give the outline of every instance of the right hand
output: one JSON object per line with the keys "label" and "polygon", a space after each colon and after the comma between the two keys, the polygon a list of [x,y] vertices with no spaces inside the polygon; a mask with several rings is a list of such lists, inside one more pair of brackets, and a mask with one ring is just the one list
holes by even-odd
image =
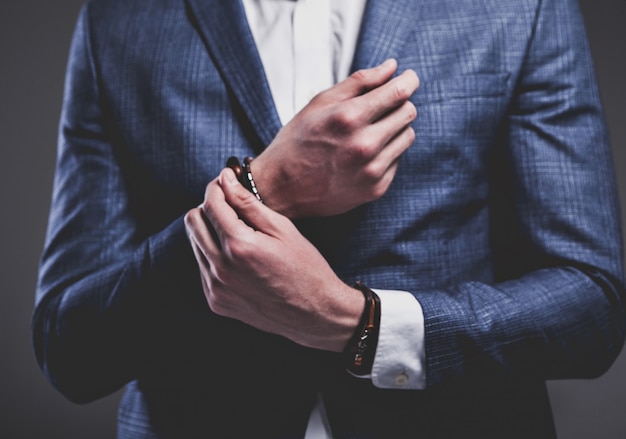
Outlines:
{"label": "right hand", "polygon": [[379,198],[386,192],[396,173],[399,157],[415,140],[415,132],[410,125],[417,115],[416,109],[409,99],[419,86],[419,80],[414,71],[408,70],[390,80],[397,67],[396,60],[388,60],[375,68],[357,71],[345,80],[320,93],[281,130],[271,144],[250,164],[256,185],[266,204],[273,209],[293,219],[304,217],[337,215]]}
{"label": "right hand", "polygon": [[260,330],[283,336],[304,346],[320,349],[341,352],[354,332],[364,310],[365,300],[360,292],[341,281],[321,254],[298,230],[290,220],[261,203],[239,183],[231,169],[224,169],[218,178],[208,184],[202,205],[189,211],[185,217],[185,223],[200,272],[204,294],[211,309],[214,313],[243,322]]}

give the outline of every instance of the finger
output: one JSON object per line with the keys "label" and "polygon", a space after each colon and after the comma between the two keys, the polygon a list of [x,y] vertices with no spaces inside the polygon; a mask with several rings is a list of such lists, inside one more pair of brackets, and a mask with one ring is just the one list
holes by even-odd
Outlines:
{"label": "finger", "polygon": [[405,101],[401,106],[393,110],[375,123],[364,128],[364,133],[365,137],[373,140],[375,144],[380,145],[380,150],[388,146],[391,141],[405,130],[417,117],[417,111],[414,104],[409,101]]}
{"label": "finger", "polygon": [[190,240],[193,252],[200,270],[201,277],[203,286],[205,287],[205,291],[209,290],[212,283],[217,279],[216,270],[216,264],[212,263],[205,257],[205,253],[199,244],[194,240],[196,239],[192,238]]}
{"label": "finger", "polygon": [[415,131],[411,126],[407,126],[402,131],[392,138],[382,150],[376,160],[380,160],[383,163],[390,163],[388,169],[392,167],[399,159],[402,154],[415,142]]}
{"label": "finger", "polygon": [[235,178],[233,171],[227,168],[223,170],[219,178],[210,183],[207,187],[205,195],[205,201],[202,210],[207,220],[213,228],[218,242],[222,248],[226,247],[225,243],[230,239],[235,238],[244,238],[253,231],[248,225],[241,220],[238,214],[226,200],[223,188],[219,181],[222,174],[229,172],[240,186]]}
{"label": "finger", "polygon": [[355,105],[365,111],[364,118],[370,122],[374,122],[383,117],[393,110],[401,106],[419,87],[419,79],[413,70],[406,70],[405,72],[381,86],[365,94],[354,99]]}
{"label": "finger", "polygon": [[[206,218],[201,208],[197,208],[189,211],[185,217],[185,223],[189,236],[190,241],[195,252],[196,249],[201,252],[202,258],[199,262],[205,261],[209,267],[211,260],[215,264],[222,255],[221,249],[221,245],[216,234],[211,225]],[[198,260],[198,255],[195,256]]]}
{"label": "finger", "polygon": [[363,94],[375,88],[380,86],[389,80],[395,72],[397,68],[397,60],[390,58],[378,66],[368,69],[359,70],[351,74],[349,77],[322,93],[322,95],[332,95],[334,101],[343,101]]}
{"label": "finger", "polygon": [[391,163],[378,183],[380,187],[378,193],[385,194],[392,182],[395,177],[399,164],[400,158],[397,159],[391,162]]}
{"label": "finger", "polygon": [[190,235],[190,241],[193,252],[196,260],[201,270],[208,268],[210,264],[206,257],[204,252],[202,250],[194,237]]}
{"label": "finger", "polygon": [[226,201],[248,225],[257,231],[275,237],[279,236],[283,228],[292,224],[286,218],[259,202],[257,198],[240,184],[235,177],[234,173],[229,169],[224,169],[218,179],[223,190]]}
{"label": "finger", "polygon": [[205,212],[205,201],[196,207],[200,212],[200,217],[208,230],[216,245],[221,249],[221,243],[214,228],[207,218]]}
{"label": "finger", "polygon": [[198,264],[200,272],[200,278],[203,290],[208,303],[210,304],[213,291],[212,285],[216,278],[213,272],[213,266],[208,262],[199,246],[192,237],[190,238],[191,246]]}

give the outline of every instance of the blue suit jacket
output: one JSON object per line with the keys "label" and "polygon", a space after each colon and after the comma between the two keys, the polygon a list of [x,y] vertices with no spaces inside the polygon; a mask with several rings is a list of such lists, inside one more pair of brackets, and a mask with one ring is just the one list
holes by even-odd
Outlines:
{"label": "blue suit jacket", "polygon": [[218,174],[228,156],[259,155],[281,127],[240,1],[214,0],[94,0],[81,12],[71,49],[60,131],[58,161],[47,241],[42,258],[33,325],[34,343],[39,363],[51,382],[72,401],[88,402],[130,383],[120,409],[120,437],[301,437],[317,391],[322,391],[336,438],[550,437],[554,435],[544,380],[596,376],[608,368],[622,347],[624,332],[624,294],[618,208],[608,142],[581,18],[575,0],[369,0],[354,62],[354,69],[374,66],[390,56],[417,72],[423,85],[412,99],[418,110],[415,144],[405,153],[392,186],[383,198],[339,217],[305,219],[297,224],[348,284],[359,278],[371,287],[410,290],[424,310],[428,390],[422,391],[384,391],[346,374],[337,355],[311,350],[211,313],[203,297],[197,267],[187,241],[182,215],[201,201],[206,183]]}

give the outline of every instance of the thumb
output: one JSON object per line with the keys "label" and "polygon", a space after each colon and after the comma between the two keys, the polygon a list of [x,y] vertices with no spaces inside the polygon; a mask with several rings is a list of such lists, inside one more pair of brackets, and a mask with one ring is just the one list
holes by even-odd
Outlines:
{"label": "thumb", "polygon": [[256,230],[271,236],[277,237],[284,226],[286,220],[290,222],[287,218],[274,211],[261,202],[238,181],[233,171],[229,168],[226,168],[220,173],[218,181],[224,193],[226,202],[230,205],[244,222]]}

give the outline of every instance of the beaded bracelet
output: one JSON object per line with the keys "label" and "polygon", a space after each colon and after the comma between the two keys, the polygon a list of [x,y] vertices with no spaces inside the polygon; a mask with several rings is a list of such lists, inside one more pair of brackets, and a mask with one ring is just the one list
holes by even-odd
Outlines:
{"label": "beaded bracelet", "polygon": [[263,201],[259,193],[252,175],[250,164],[253,159],[250,157],[245,157],[242,165],[237,157],[231,155],[226,162],[226,166],[233,170],[239,182],[261,202]]}
{"label": "beaded bracelet", "polygon": [[373,363],[379,334],[380,318],[381,313],[379,297],[370,289],[358,280],[354,286],[362,292],[366,300],[366,305],[359,324],[356,329],[354,334],[343,351],[347,361],[347,370],[353,374],[359,376],[367,375],[371,373]]}
{"label": "beaded bracelet", "polygon": [[243,161],[244,178],[246,182],[245,187],[253,194],[254,194],[258,201],[263,202],[263,201],[259,193],[252,175],[250,164],[253,160],[252,157],[245,157]]}

